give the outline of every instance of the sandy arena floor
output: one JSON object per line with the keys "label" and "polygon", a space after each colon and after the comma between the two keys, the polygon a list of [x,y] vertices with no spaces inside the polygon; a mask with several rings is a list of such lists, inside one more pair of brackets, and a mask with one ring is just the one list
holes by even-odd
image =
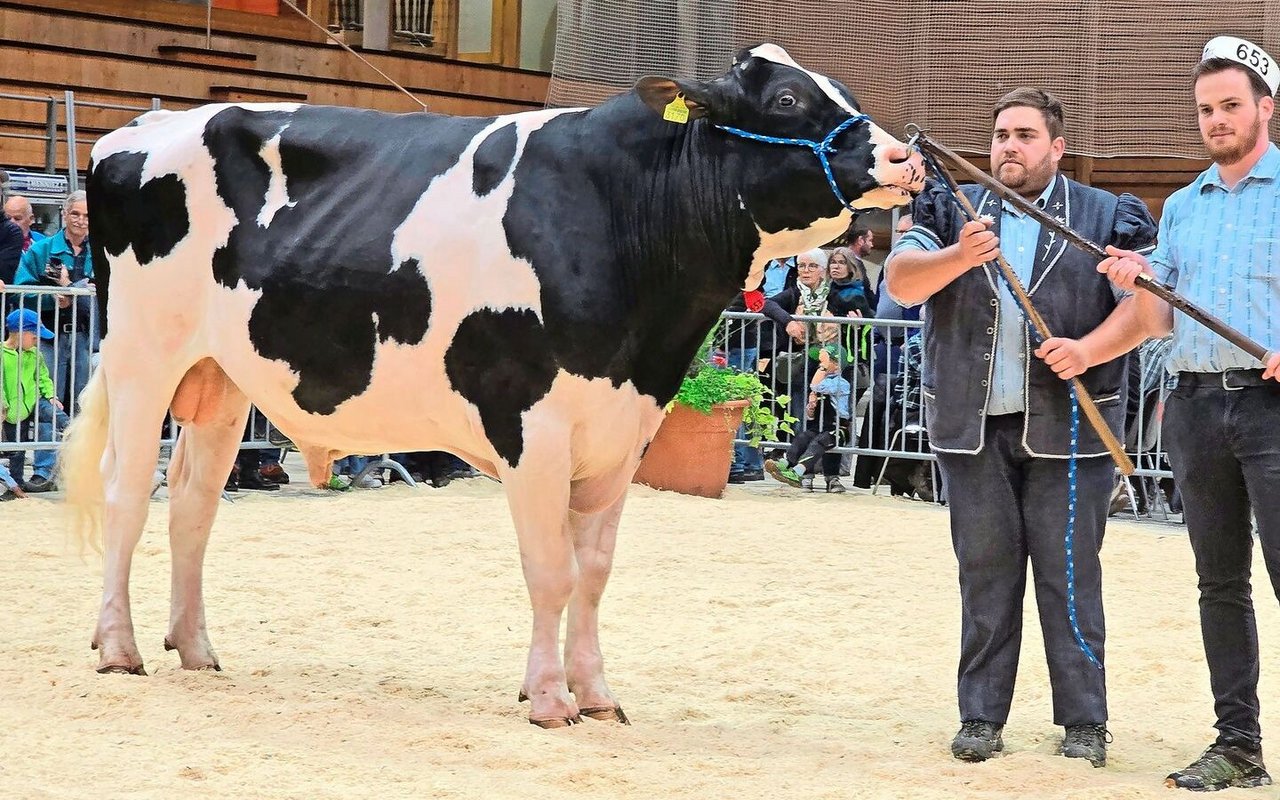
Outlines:
{"label": "sandy arena floor", "polygon": [[[959,605],[944,509],[865,494],[805,496],[781,486],[732,487],[720,502],[633,488],[601,621],[609,676],[634,726],[594,722],[551,733],[528,725],[516,697],[524,667],[529,614],[511,523],[498,484],[475,478],[442,489],[394,487],[338,495],[292,488],[275,496],[245,492],[221,509],[205,567],[209,627],[224,673],[188,673],[161,647],[169,610],[165,501],[157,500],[133,567],[133,617],[150,677],[99,676],[88,645],[100,594],[100,562],[71,553],[53,500],[33,499],[0,505],[0,687],[0,793],[14,798],[526,798],[588,796],[607,798],[1171,798],[1162,777],[1198,754],[1211,738],[1212,706],[1199,638],[1192,559],[1181,528],[1117,522],[1109,529],[1105,557],[1113,744],[1106,770],[1053,755],[1062,731],[1051,726],[1048,687],[1033,602],[1028,597],[1022,671],[1003,756],[979,766],[955,762],[947,747],[957,725],[954,691]],[[1263,653],[1264,730],[1280,737],[1280,615],[1259,558],[1255,570]],[[1217,797],[1277,797],[1271,790],[1236,790]]]}

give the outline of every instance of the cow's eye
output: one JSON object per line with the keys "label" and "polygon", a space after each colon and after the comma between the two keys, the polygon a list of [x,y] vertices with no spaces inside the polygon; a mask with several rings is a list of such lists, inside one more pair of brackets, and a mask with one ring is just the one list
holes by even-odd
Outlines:
{"label": "cow's eye", "polygon": [[796,105],[797,101],[793,94],[785,93],[780,95],[777,102],[781,107],[791,107]]}

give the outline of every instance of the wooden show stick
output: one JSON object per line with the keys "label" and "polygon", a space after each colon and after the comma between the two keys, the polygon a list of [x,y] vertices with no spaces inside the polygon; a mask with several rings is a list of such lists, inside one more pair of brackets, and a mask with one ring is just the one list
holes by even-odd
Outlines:
{"label": "wooden show stick", "polygon": [[[1091,426],[1107,448],[1114,462],[1123,476],[1132,475],[1135,468],[1121,444],[1105,421],[1079,376],[1071,379],[1079,404]],[[1001,254],[997,254],[994,262],[1006,280],[1020,306],[1042,340],[1052,339],[1052,334],[1044,320],[1036,309],[1017,275]],[[979,215],[945,167],[935,162],[939,176],[945,181],[971,221],[979,219]],[[921,136],[922,142],[930,141]]]}
{"label": "wooden show stick", "polygon": [[[1061,234],[1069,243],[1100,261],[1110,257],[1103,247],[1086,238],[984,172],[952,150],[919,132],[916,136],[917,145],[945,158],[961,170],[966,176],[1049,228]],[[1177,293],[1173,288],[1143,273],[1136,281],[1137,286],[1153,294],[1265,364],[1273,352]]]}

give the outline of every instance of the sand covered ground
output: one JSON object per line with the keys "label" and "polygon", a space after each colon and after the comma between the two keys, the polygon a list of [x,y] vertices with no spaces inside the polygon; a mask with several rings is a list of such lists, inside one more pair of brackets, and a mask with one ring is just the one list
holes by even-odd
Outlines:
{"label": "sand covered ground", "polygon": [[[1112,746],[1106,770],[1053,755],[1062,731],[1051,725],[1048,686],[1033,602],[1028,597],[1022,670],[1003,755],[979,766],[955,762],[947,747],[957,725],[954,692],[959,603],[944,509],[866,494],[804,496],[780,485],[732,487],[720,502],[633,488],[601,620],[609,679],[634,725],[594,722],[550,733],[529,725],[517,700],[529,634],[529,613],[512,527],[498,484],[476,478],[441,489],[394,487],[339,495],[291,488],[276,495],[242,492],[234,504],[223,503],[205,564],[209,631],[225,672],[185,673],[161,646],[169,612],[165,500],[157,500],[135,562],[132,588],[135,628],[150,677],[98,676],[89,643],[100,593],[100,563],[80,560],[66,542],[55,502],[37,498],[0,505],[0,793],[13,798],[526,798],[588,796],[607,798],[1171,798],[1162,777],[1198,754],[1212,737],[1212,705],[1199,637],[1191,556],[1181,527],[1120,523],[1110,526],[1105,552]],[[1280,615],[1259,558],[1255,571],[1263,654],[1264,731],[1280,737]],[[1275,797],[1273,790],[1237,790],[1217,796]]]}

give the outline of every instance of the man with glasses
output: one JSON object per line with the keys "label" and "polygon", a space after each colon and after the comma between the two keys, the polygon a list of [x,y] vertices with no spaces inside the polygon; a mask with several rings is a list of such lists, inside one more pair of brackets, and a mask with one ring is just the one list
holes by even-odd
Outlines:
{"label": "man with glasses", "polygon": [[[54,381],[55,395],[73,414],[78,405],[78,397],[88,380],[93,334],[90,328],[92,297],[85,297],[27,295],[24,300],[26,307],[39,311],[42,323],[57,335],[53,342],[41,342],[41,350]],[[85,191],[70,193],[63,205],[63,228],[48,238],[34,243],[23,255],[15,279],[15,284],[72,287],[84,287],[92,284],[93,268],[89,238],[89,217]],[[28,491],[43,492],[54,488],[51,481],[40,482],[28,482]]]}

